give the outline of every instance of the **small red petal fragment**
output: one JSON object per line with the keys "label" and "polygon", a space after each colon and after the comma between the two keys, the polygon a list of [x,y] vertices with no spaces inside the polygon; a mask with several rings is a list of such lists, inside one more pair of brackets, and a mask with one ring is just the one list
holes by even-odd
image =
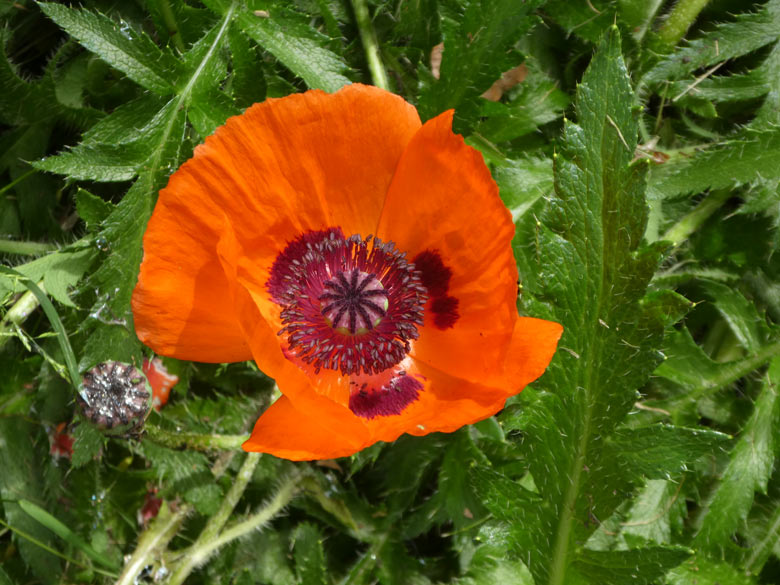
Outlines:
{"label": "small red petal fragment", "polygon": [[144,527],[148,525],[149,521],[155,518],[158,514],[162,504],[163,500],[156,496],[157,488],[153,488],[147,492],[143,506],[138,510],[137,517],[138,524]]}
{"label": "small red petal fragment", "polygon": [[58,424],[56,428],[51,432],[49,437],[50,441],[50,454],[55,458],[64,457],[71,458],[73,451],[74,437],[67,432],[66,423],[63,422]]}
{"label": "small red petal fragment", "polygon": [[153,392],[153,407],[158,411],[167,403],[171,388],[178,383],[179,377],[169,373],[163,363],[158,357],[151,360],[144,358],[143,365],[143,372],[148,380]]}

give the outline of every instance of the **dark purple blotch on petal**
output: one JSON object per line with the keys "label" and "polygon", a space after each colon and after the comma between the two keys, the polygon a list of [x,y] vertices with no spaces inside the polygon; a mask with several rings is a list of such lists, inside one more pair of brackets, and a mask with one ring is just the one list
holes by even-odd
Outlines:
{"label": "dark purple blotch on petal", "polygon": [[391,416],[400,414],[405,408],[418,399],[420,392],[423,388],[423,384],[412,376],[401,373],[398,373],[387,383],[379,389],[364,387],[352,393],[349,403],[350,410],[358,416],[368,419],[372,419],[378,416]]}
{"label": "dark purple blotch on petal", "polygon": [[422,284],[427,288],[429,299],[428,307],[432,314],[434,326],[442,330],[452,328],[460,317],[458,310],[459,303],[458,299],[447,294],[449,290],[450,282],[453,272],[443,261],[440,253],[436,250],[425,250],[417,255],[413,261],[415,268],[419,271]]}

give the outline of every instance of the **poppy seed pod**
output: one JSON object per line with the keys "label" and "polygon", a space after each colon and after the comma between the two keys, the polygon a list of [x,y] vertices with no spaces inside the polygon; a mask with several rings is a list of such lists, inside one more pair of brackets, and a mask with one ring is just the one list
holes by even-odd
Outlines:
{"label": "poppy seed pod", "polygon": [[77,399],[81,414],[99,428],[119,433],[133,433],[140,428],[150,411],[151,403],[151,394],[145,377],[134,366],[114,361],[110,361],[96,365],[83,376],[82,390]]}

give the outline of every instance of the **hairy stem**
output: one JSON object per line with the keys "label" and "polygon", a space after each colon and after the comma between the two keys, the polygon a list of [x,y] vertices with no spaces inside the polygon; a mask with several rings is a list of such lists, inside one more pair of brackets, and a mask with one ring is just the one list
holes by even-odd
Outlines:
{"label": "hairy stem", "polygon": [[[297,474],[285,481],[268,503],[257,512],[245,520],[225,530],[218,537],[210,531],[209,538],[204,538],[202,533],[194,545],[182,552],[182,561],[169,581],[169,585],[182,585],[194,569],[202,564],[221,547],[236,539],[255,531],[269,521],[285,507],[297,493],[300,478]],[[253,460],[255,466],[260,455],[250,452],[236,480],[236,485],[242,482],[241,476],[248,461]],[[251,472],[239,490],[242,494],[251,476]],[[204,531],[209,529],[208,525]]]}
{"label": "hairy stem", "polygon": [[250,435],[228,435],[185,433],[168,431],[154,424],[147,421],[144,427],[146,432],[145,437],[158,444],[174,449],[184,447],[200,451],[239,450],[242,444],[248,439]]}
{"label": "hairy stem", "polygon": [[195,543],[182,557],[182,561],[170,579],[170,585],[183,583],[192,572],[206,557],[189,554],[192,549],[198,550],[208,548],[210,544],[216,540],[244,492],[253,474],[261,455],[257,453],[248,453],[242,466],[228,492],[222,502],[218,511],[211,517]]}
{"label": "hairy stem", "polygon": [[188,513],[190,512],[191,506],[187,504],[181,504],[173,512],[165,502],[161,507],[157,516],[140,536],[137,547],[125,565],[123,571],[115,585],[131,585],[135,583],[138,576],[145,567],[151,564],[157,559],[161,557],[171,539],[175,536]]}
{"label": "hairy stem", "polygon": [[670,53],[687,32],[702,10],[707,4],[709,0],[678,0],[674,7],[656,34],[651,47],[655,51],[662,54]]}
{"label": "hairy stem", "polygon": [[56,250],[57,246],[54,244],[42,242],[35,242],[17,241],[0,239],[0,254],[26,255],[25,256],[42,254],[48,252]]}
{"label": "hairy stem", "polygon": [[365,0],[352,0],[352,4],[365,53],[368,65],[374,85],[382,89],[389,90],[389,85],[387,75],[379,53],[378,45],[375,32],[370,17],[367,5]]}
{"label": "hairy stem", "polygon": [[698,204],[695,208],[681,219],[664,234],[661,239],[671,241],[676,248],[685,241],[714,213],[730,198],[730,191],[723,191],[716,191],[712,193]]}
{"label": "hairy stem", "polygon": [[158,5],[170,38],[177,50],[181,53],[185,52],[186,48],[183,42],[175,16],[168,0],[161,0]]}
{"label": "hairy stem", "polygon": [[[12,336],[12,331],[14,327],[24,322],[27,318],[39,305],[39,301],[35,294],[28,290],[12,305],[0,322],[0,348],[2,348]],[[38,286],[41,290],[45,290],[43,281],[39,281]]]}

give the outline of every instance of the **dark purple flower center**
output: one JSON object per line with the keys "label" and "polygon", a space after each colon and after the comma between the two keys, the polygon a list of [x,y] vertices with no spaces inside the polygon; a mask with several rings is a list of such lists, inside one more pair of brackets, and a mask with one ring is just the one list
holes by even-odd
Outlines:
{"label": "dark purple flower center", "polygon": [[319,298],[322,307],[321,312],[327,323],[339,333],[353,335],[366,333],[381,323],[382,318],[386,315],[389,306],[388,293],[374,274],[367,274],[355,268],[348,271],[337,273],[335,277],[323,284],[326,290]]}
{"label": "dark purple flower center", "polygon": [[[278,333],[286,338],[288,354],[314,367],[316,372],[323,368],[339,371],[343,375],[361,375],[370,376],[384,372],[401,362],[411,350],[411,341],[419,338],[417,329],[423,322],[423,309],[428,297],[419,272],[391,242],[385,243],[368,235],[364,240],[356,234],[346,238],[338,227],[308,232],[291,241],[273,263],[267,287],[273,300],[282,307],[281,316],[283,328]],[[377,408],[366,408],[371,412],[377,412]]]}

